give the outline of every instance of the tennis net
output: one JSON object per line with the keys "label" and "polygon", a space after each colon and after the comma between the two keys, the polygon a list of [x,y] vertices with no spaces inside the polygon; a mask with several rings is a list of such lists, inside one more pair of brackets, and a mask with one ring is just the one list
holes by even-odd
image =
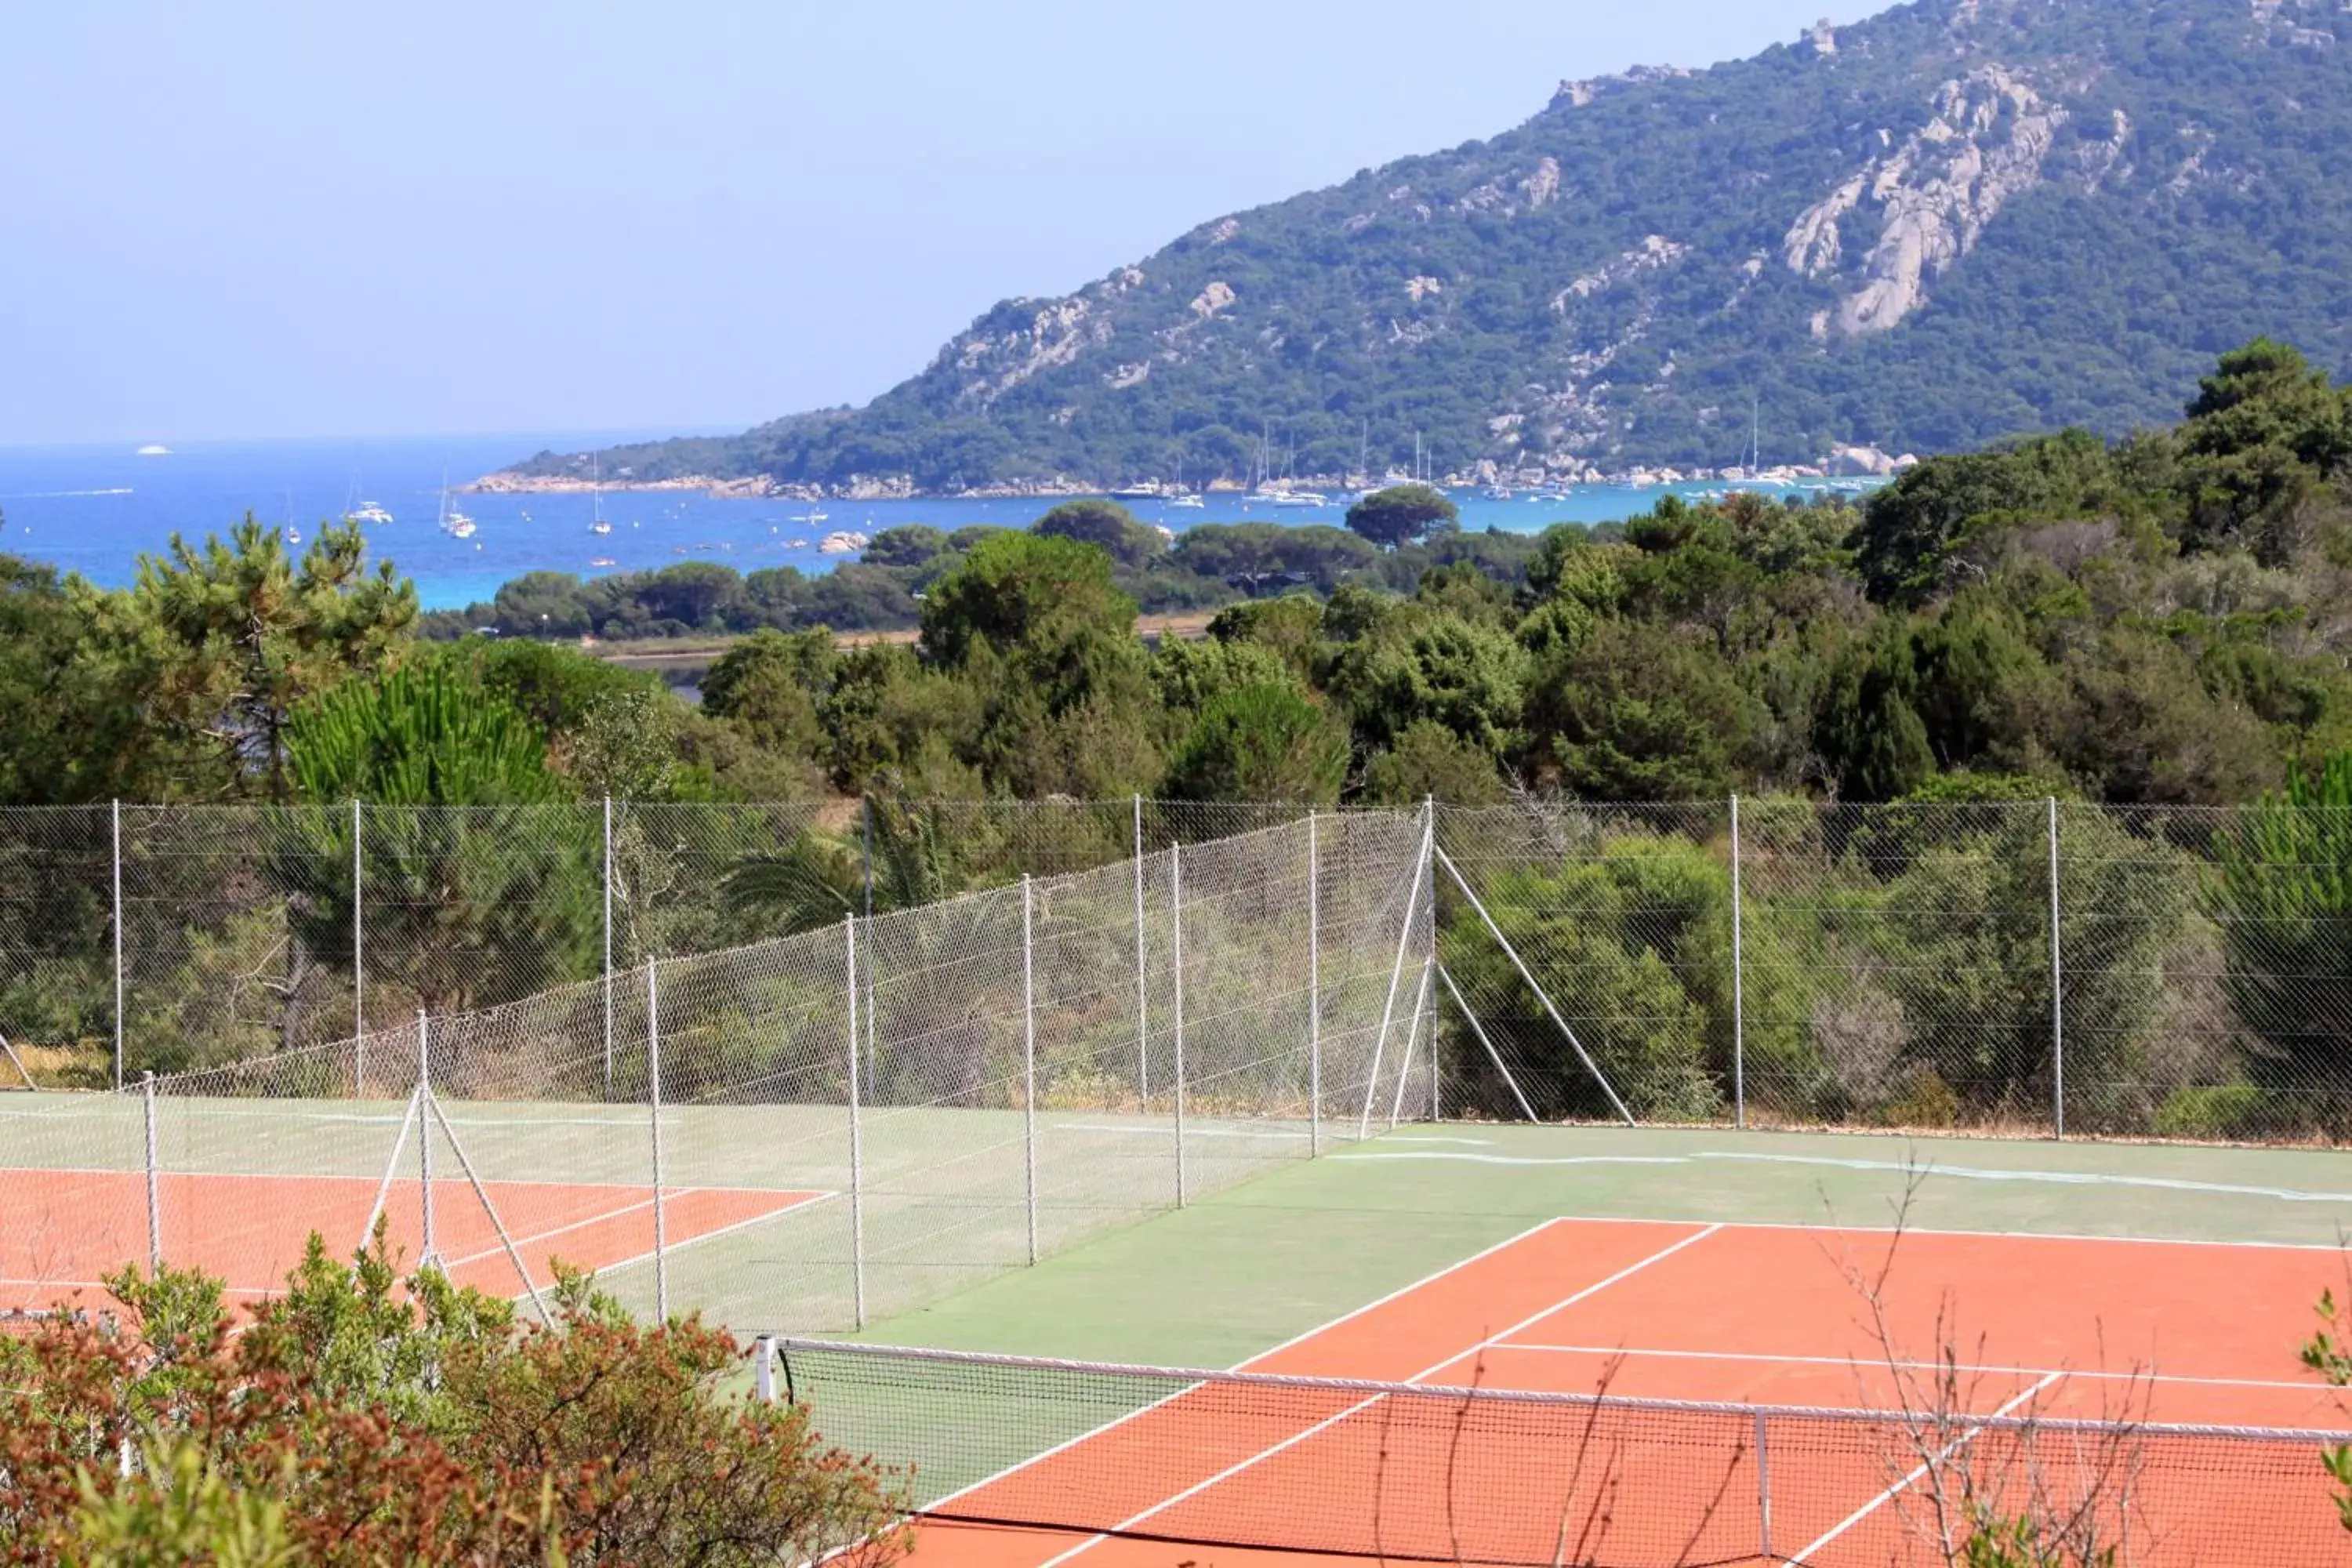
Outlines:
{"label": "tennis net", "polygon": [[[807,1406],[826,1439],[905,1468],[917,1521],[936,1530],[988,1527],[1373,1559],[1531,1568],[1765,1562],[1888,1563],[1958,1562],[1958,1546],[1990,1521],[2021,1521],[2071,1563],[2114,1546],[2117,1563],[2340,1563],[2347,1550],[2319,1459],[2345,1433],[1700,1403],[1176,1369],[778,1338],[760,1363],[769,1390]],[[925,1550],[954,1562],[952,1539]]]}

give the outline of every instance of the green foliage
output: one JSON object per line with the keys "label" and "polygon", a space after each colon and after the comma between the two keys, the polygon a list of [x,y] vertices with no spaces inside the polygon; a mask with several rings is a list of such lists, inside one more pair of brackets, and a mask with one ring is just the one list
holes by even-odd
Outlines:
{"label": "green foliage", "polygon": [[1394,486],[1375,491],[1350,506],[1346,517],[1347,527],[1375,545],[1389,549],[1422,541],[1433,531],[1458,528],[1458,509],[1444,492],[1431,486],[1416,483]]}
{"label": "green foliage", "polygon": [[1168,542],[1158,531],[1140,522],[1124,507],[1108,500],[1089,499],[1068,501],[1055,506],[1032,525],[1032,531],[1043,535],[1065,538],[1098,547],[1123,566],[1135,567],[1169,550]]}
{"label": "green foliage", "polygon": [[1762,711],[1728,668],[1681,637],[1640,622],[1610,621],[1601,625],[1583,645],[1554,657],[1534,671],[1528,689],[1527,716],[1536,774],[1585,798],[1622,801],[1718,797],[1731,794]]}
{"label": "green foliage", "polygon": [[[2337,1300],[2332,1289],[2324,1289],[2315,1309],[2323,1325],[2299,1351],[2303,1365],[2318,1374],[2328,1386],[2340,1389],[2352,1385],[2352,1310]],[[2335,1502],[2340,1523],[2347,1531],[2352,1531],[2352,1446],[2340,1445],[2328,1449],[2323,1457],[2324,1469],[2335,1485]]]}
{"label": "green foliage", "polygon": [[562,802],[571,794],[548,764],[546,741],[514,705],[491,694],[459,659],[443,658],[338,687],[296,710],[287,727],[291,775],[313,805],[288,807],[271,850],[280,885],[295,890],[287,919],[311,951],[352,962],[352,816],[340,803],[359,799],[378,805],[362,822],[373,978],[396,983],[431,1006],[458,1006],[508,1000],[589,972],[602,877],[589,833],[550,837],[528,808]]}
{"label": "green foliage", "polygon": [[1170,798],[1198,800],[1256,800],[1328,805],[1336,802],[1349,765],[1346,731],[1321,708],[1287,683],[1262,682],[1231,689],[1210,700],[1171,757],[1163,790]]}
{"label": "green foliage", "polygon": [[1492,753],[1433,720],[1420,719],[1404,727],[1391,748],[1375,755],[1366,769],[1361,799],[1365,804],[1410,808],[1431,797],[1448,805],[1480,806],[1503,805],[1508,793]]}
{"label": "green foliage", "polygon": [[2246,1064],[2252,1082],[2274,1093],[2278,1114],[2312,1114],[2331,1129],[2344,1124],[2352,1109],[2352,752],[2337,752],[2316,772],[2294,774],[2285,794],[2246,809],[2214,845],[2221,871],[2210,890],[2213,913],[2221,927],[2228,991],[2243,1024],[2260,1044]]}
{"label": "green foliage", "polygon": [[168,1270],[150,1279],[130,1269],[107,1281],[120,1306],[102,1329],[83,1313],[63,1312],[0,1344],[0,1559],[15,1562],[360,1565],[400,1562],[461,1562],[517,1567],[578,1562],[694,1562],[724,1566],[831,1558],[855,1568],[884,1568],[906,1545],[892,1526],[898,1484],[877,1466],[824,1447],[799,1407],[759,1403],[740,1391],[733,1339],[694,1320],[637,1326],[580,1276],[560,1269],[550,1325],[518,1329],[509,1306],[425,1270],[402,1280],[379,1230],[349,1267],[331,1262],[316,1237],[283,1293],[233,1321],[216,1280]]}
{"label": "green foliage", "polygon": [[732,721],[761,745],[793,756],[812,757],[823,752],[824,738],[819,711],[828,696],[839,660],[829,628],[819,627],[807,632],[788,634],[764,628],[731,647],[713,664],[701,683],[702,706],[711,716]]}
{"label": "green foliage", "polygon": [[[1702,853],[1689,846],[1638,835],[1601,839],[1593,858],[1569,863],[1557,872],[1518,868],[1491,880],[1481,898],[1555,1005],[1570,1019],[1584,1020],[1578,1039],[1629,1109],[1642,1120],[1695,1120],[1713,1115],[1722,1098],[1708,1068],[1713,997],[1689,987],[1727,968],[1703,961],[1728,949],[1728,881]],[[1470,996],[1508,999],[1489,1013],[1488,1031],[1510,1060],[1538,1064],[1537,1073],[1520,1082],[1540,1118],[1612,1116],[1608,1100],[1471,910],[1465,907],[1443,933],[1441,957]],[[1728,1005],[1720,1014],[1727,1041]]]}
{"label": "green foliage", "polygon": [[353,673],[380,668],[416,618],[415,593],[386,560],[368,573],[362,532],[355,523],[323,526],[298,563],[288,555],[282,532],[247,515],[225,542],[214,535],[200,550],[173,534],[166,556],[142,556],[134,587],[121,608],[121,632],[144,667],[150,722],[178,743],[207,746],[216,753],[220,786],[235,790],[255,782],[275,799],[288,793],[286,731],[297,705]]}

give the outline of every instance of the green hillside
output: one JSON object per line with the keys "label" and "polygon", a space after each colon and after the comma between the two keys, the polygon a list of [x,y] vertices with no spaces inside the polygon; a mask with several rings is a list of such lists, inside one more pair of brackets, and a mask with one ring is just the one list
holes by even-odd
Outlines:
{"label": "green hillside", "polygon": [[[1417,433],[1441,471],[1484,477],[1479,462],[1556,479],[1641,465],[1719,468],[1744,460],[1755,415],[1764,463],[1820,462],[1840,443],[1927,454],[2073,424],[2113,435],[2178,415],[2177,392],[2222,349],[2264,332],[2295,341],[2330,371],[2352,369],[2344,261],[2352,235],[2352,18],[2336,0],[1925,0],[1696,74],[1654,69],[1563,87],[1543,112],[1493,139],[1363,172],[1338,185],[1199,224],[1164,248],[1066,297],[1003,301],[913,376],[861,408],[789,416],[739,436],[614,449],[604,472],[947,489],[1000,483],[1247,479],[1270,448],[1276,471],[1330,478],[1410,463]],[[586,457],[541,454],[523,473],[585,473]]]}

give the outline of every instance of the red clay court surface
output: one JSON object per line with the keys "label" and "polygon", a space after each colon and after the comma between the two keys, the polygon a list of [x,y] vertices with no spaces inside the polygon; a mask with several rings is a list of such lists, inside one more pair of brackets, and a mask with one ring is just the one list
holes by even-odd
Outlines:
{"label": "red clay court surface", "polygon": [[[982,1519],[1069,1519],[1069,1498],[1085,1496],[1087,1521],[1118,1521],[1116,1537],[933,1521],[919,1526],[919,1561],[930,1568],[1296,1567],[1319,1554],[1181,1544],[1234,1539],[1234,1519],[1292,1521],[1276,1528],[1319,1543],[1354,1539],[1386,1507],[1385,1555],[1550,1563],[1561,1513],[1607,1521],[1591,1558],[1604,1562],[1801,1562],[1842,1567],[1928,1560],[1906,1521],[1898,1451],[1835,1429],[1821,1443],[1771,1439],[1769,1559],[1761,1555],[1759,1484],[1736,1417],[1628,1453],[1615,1489],[1565,1510],[1562,1500],[1601,1484],[1540,1443],[1366,1431],[1382,1402],[1315,1392],[1253,1413],[1204,1384],[1096,1431],[937,1505]],[[1884,1260],[1889,1234],[1731,1225],[1559,1219],[1244,1364],[1244,1372],[1591,1394],[1612,1362],[1612,1396],[1844,1408],[1894,1406],[1888,1361],[1847,1270]],[[2345,1285],[2344,1258],[2327,1248],[1916,1232],[1903,1236],[1885,1292],[1897,1360],[1932,1356],[1948,1342],[1986,1372],[1969,1387],[1967,1413],[2139,1418],[2152,1423],[2344,1430],[2352,1419],[2295,1360],[2322,1288]],[[2216,1437],[2178,1439],[2140,1479],[2129,1563],[2352,1563],[2352,1538],[2339,1531],[2317,1452]],[[1450,1489],[1458,1517],[1416,1550],[1411,1516],[1444,1521]],[[1387,1478],[1379,1500],[1367,1455],[1376,1441]],[[1328,1561],[1362,1568],[1353,1546]]]}
{"label": "red clay court surface", "polygon": [[[164,1260],[222,1278],[232,1298],[249,1300],[278,1292],[314,1229],[325,1238],[331,1256],[346,1258],[360,1243],[378,1198],[379,1180],[323,1176],[165,1174],[158,1181]],[[100,1277],[149,1257],[146,1178],[139,1173],[23,1170],[6,1173],[7,1212],[0,1214],[0,1312],[51,1307],[74,1296],[102,1296]],[[651,1257],[655,1243],[653,1190],[642,1185],[488,1181],[483,1187],[536,1286],[552,1283],[551,1261],[600,1271]],[[433,1182],[435,1247],[450,1279],[499,1296],[520,1297],[525,1289],[488,1214],[468,1180],[436,1176]],[[664,1187],[662,1196],[664,1237],[672,1249],[752,1225],[830,1194],[757,1189]],[[392,1182],[383,1200],[394,1254],[413,1263],[421,1255],[423,1187],[411,1177]]]}

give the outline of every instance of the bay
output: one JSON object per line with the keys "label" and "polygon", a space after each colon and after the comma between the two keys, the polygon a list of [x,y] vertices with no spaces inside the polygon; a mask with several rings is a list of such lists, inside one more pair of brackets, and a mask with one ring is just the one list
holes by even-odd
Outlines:
{"label": "bay", "polygon": [[[226,531],[247,512],[309,541],[321,523],[374,502],[394,521],[366,527],[371,552],[415,580],[425,608],[457,608],[491,598],[500,584],[536,570],[587,576],[657,569],[688,559],[721,563],[745,573],[786,564],[814,575],[853,557],[822,554],[816,545],[830,531],[877,532],[898,524],[1024,526],[1061,498],[935,499],[812,503],[775,498],[717,500],[692,491],[605,491],[601,507],[611,533],[591,532],[596,504],[588,494],[453,494],[451,502],[477,521],[475,536],[462,541],[436,528],[444,472],[456,487],[543,448],[573,450],[677,433],[604,431],[463,437],[173,443],[168,455],[139,456],[135,446],[0,447],[0,551],[51,563],[110,587],[131,582],[140,555],[163,552],[174,531],[194,541]],[[1706,482],[1669,487],[1581,486],[1539,494],[1454,490],[1465,529],[1533,533],[1559,521],[1595,524],[1643,514],[1666,493],[1697,497],[1727,487]],[[1206,522],[1341,525],[1345,506],[1276,505],[1259,496],[1208,493],[1196,509],[1148,499],[1124,501],[1139,519],[1178,531]],[[1773,497],[1859,488],[1855,481],[1809,481],[1791,486],[1742,485]]]}

